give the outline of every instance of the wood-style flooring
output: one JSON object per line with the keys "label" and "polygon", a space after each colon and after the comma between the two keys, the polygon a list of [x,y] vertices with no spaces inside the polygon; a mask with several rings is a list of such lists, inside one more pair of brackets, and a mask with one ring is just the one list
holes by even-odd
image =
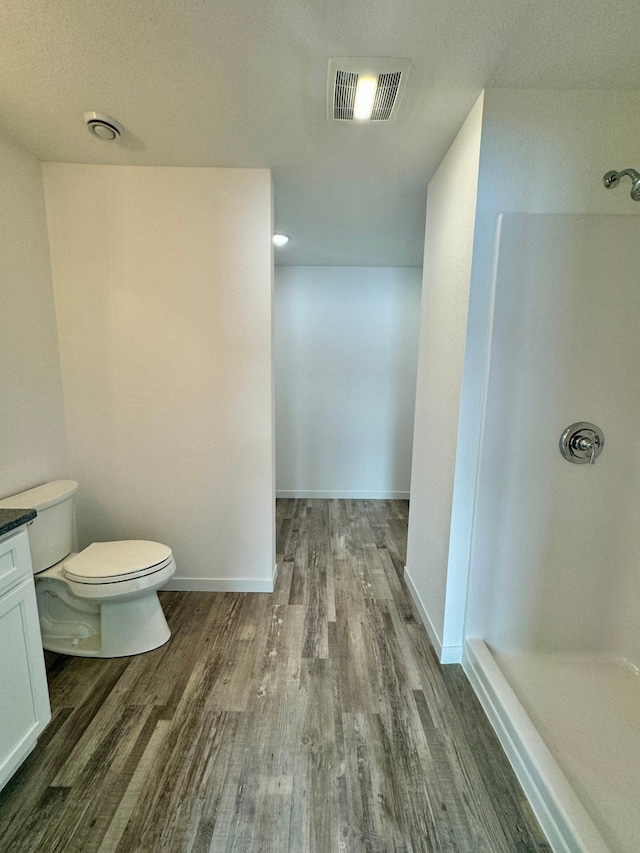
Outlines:
{"label": "wood-style flooring", "polygon": [[53,719],[31,756],[0,795],[0,853],[283,853],[374,853],[521,853],[550,850],[460,666],[439,667],[424,630],[414,616],[403,581],[408,504],[400,501],[281,500],[277,512],[279,577],[275,594],[166,592],[160,595],[174,636],[163,648],[134,658],[103,660],[47,655]]}

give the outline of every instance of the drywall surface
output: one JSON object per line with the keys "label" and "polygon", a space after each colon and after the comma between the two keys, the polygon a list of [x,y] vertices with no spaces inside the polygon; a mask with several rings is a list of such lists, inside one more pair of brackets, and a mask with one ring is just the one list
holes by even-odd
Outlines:
{"label": "drywall surface", "polygon": [[421,277],[417,268],[312,267],[277,267],[275,320],[277,448],[277,493],[321,497],[408,497],[409,489]]}
{"label": "drywall surface", "polygon": [[409,494],[417,359],[421,274],[418,268],[343,267],[276,267],[275,335],[277,495],[285,496],[364,498],[407,498]]}
{"label": "drywall surface", "polygon": [[455,659],[460,653],[467,576],[456,559],[451,563],[450,533],[456,448],[470,280],[483,102],[482,96],[475,105],[428,187],[418,373],[413,451],[411,501],[407,558],[407,579],[438,654],[444,653],[443,659]]}
{"label": "drywall surface", "polygon": [[41,169],[36,159],[4,137],[0,137],[0,173],[2,177],[2,203],[0,207],[0,283],[1,295],[0,330],[0,497],[4,497],[49,480],[68,476],[68,463],[62,388]]}
{"label": "drywall surface", "polygon": [[78,533],[81,547],[95,539],[144,538],[164,542],[175,550],[178,584],[205,589],[270,589],[274,564],[273,476],[271,183],[268,170],[115,167],[60,164],[43,165],[72,472],[80,484],[77,500]]}
{"label": "drywall surface", "polygon": [[[474,493],[483,396],[484,361],[487,348],[496,229],[500,212],[556,213],[614,213],[637,216],[640,212],[623,184],[613,191],[603,188],[602,177],[606,171],[636,165],[640,132],[640,95],[634,92],[489,90],[485,95],[485,102],[472,279],[456,471],[456,495],[452,525],[460,544],[460,563],[465,563],[464,552],[471,540],[472,518],[470,498]],[[481,550],[472,560],[465,634],[484,637],[491,616],[483,593],[491,584],[482,567],[488,565]],[[575,420],[591,419],[586,391],[583,405],[576,405]],[[566,306],[563,321],[569,331],[575,321],[572,307]],[[559,399],[557,408],[559,436],[567,416]],[[596,297],[603,301],[608,298],[606,281]],[[616,347],[617,333],[611,329],[611,346]],[[542,339],[547,331],[541,326],[535,333]],[[513,453],[509,436],[504,453]],[[515,548],[511,552],[514,562],[521,557]],[[611,258],[611,274],[615,274],[616,258]],[[591,354],[584,352],[585,365],[591,361]],[[584,381],[588,386],[589,368],[585,368]],[[520,323],[522,318],[513,316],[510,321]],[[524,491],[532,485],[523,481]]]}

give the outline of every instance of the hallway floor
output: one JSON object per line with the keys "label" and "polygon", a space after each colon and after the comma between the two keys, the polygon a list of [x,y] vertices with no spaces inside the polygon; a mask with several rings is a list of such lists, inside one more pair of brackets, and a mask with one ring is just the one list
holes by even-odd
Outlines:
{"label": "hallway floor", "polygon": [[279,577],[275,594],[170,592],[160,594],[174,636],[163,648],[134,658],[97,660],[47,655],[53,719],[32,755],[0,795],[0,852],[40,853],[328,853],[368,851],[418,853],[524,853],[550,850],[500,747],[459,666],[439,667],[424,631],[414,617],[403,582],[408,504],[401,501],[278,500],[277,512]]}

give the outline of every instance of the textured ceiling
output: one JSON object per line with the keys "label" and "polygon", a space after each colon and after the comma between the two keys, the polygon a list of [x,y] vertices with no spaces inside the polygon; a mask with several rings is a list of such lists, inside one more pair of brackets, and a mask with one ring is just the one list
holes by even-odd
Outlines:
{"label": "textured ceiling", "polygon": [[[147,165],[270,167],[274,175],[276,228],[292,236],[289,246],[278,251],[278,263],[308,264],[420,265],[427,183],[483,86],[640,89],[636,32],[640,23],[639,0],[343,0],[84,0],[4,0],[0,7],[0,126],[42,160]],[[405,56],[413,61],[408,87],[396,122],[385,126],[331,124],[325,119],[326,67],[331,56]],[[126,127],[126,138],[117,146],[91,139],[82,122],[85,110],[105,111]]]}

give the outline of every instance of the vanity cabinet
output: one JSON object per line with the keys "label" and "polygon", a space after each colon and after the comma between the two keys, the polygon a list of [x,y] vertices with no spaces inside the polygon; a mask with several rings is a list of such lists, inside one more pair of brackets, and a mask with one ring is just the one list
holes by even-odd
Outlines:
{"label": "vanity cabinet", "polygon": [[26,526],[0,537],[0,790],[35,746],[38,737],[51,718],[47,683],[34,584]]}

